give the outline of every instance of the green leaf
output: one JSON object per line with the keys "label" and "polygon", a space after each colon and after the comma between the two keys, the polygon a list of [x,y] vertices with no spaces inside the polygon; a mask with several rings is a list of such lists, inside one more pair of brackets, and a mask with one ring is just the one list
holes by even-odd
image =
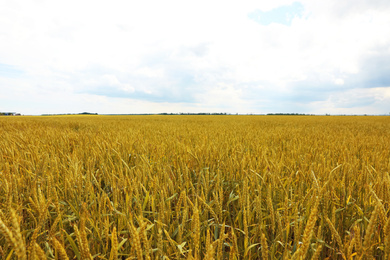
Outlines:
{"label": "green leaf", "polygon": [[154,224],[151,224],[147,225],[146,231],[147,231],[154,227]]}
{"label": "green leaf", "polygon": [[77,246],[76,245],[75,241],[72,238],[64,229],[63,231],[66,235],[67,236],[67,240],[68,240],[74,252],[77,257],[77,259],[81,259],[81,256]]}
{"label": "green leaf", "polygon": [[126,238],[122,240],[118,245],[117,251],[118,249],[118,252],[123,245],[128,239]]}
{"label": "green leaf", "polygon": [[170,197],[165,200],[165,202],[169,201],[176,197],[178,194],[179,193],[176,193],[174,194]]}
{"label": "green leaf", "polygon": [[228,207],[230,203],[240,198],[239,197],[238,195],[234,196],[235,195],[231,193],[229,197],[229,200],[227,204]]}
{"label": "green leaf", "polygon": [[145,208],[149,200],[149,191],[148,191],[145,197],[144,204],[143,202],[142,210],[145,210]]}
{"label": "green leaf", "polygon": [[260,245],[260,243],[255,243],[257,244],[253,244],[246,248],[244,255],[245,256],[246,256],[250,249],[258,245]]}

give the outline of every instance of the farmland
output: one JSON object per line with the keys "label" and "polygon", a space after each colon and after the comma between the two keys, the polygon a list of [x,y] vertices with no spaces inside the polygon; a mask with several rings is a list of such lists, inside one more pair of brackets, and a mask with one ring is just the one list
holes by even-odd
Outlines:
{"label": "farmland", "polygon": [[271,259],[369,259],[390,257],[390,121],[390,117],[278,116],[50,116],[46,117],[0,117],[0,259],[11,259]]}

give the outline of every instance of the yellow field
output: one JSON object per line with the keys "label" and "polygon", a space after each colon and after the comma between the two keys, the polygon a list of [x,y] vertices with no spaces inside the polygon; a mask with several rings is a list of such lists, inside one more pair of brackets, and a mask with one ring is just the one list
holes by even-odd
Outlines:
{"label": "yellow field", "polygon": [[390,198],[390,117],[238,116],[60,116],[56,117],[0,117],[0,259],[244,259],[382,259],[390,257],[390,219],[388,215]]}

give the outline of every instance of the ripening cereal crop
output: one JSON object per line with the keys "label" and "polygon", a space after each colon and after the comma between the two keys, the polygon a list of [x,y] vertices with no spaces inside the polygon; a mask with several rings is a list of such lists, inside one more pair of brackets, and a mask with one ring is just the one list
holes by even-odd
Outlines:
{"label": "ripening cereal crop", "polygon": [[390,169],[390,117],[260,116],[50,116],[44,117],[0,117],[0,259],[209,259],[386,259],[390,257]]}

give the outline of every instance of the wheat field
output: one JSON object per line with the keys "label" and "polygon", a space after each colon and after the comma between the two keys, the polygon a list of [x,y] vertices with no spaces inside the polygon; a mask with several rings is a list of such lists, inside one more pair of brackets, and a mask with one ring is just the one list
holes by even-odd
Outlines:
{"label": "wheat field", "polygon": [[152,116],[80,116],[0,117],[0,259],[7,259],[279,259],[390,259],[390,175],[390,117],[282,116]]}

